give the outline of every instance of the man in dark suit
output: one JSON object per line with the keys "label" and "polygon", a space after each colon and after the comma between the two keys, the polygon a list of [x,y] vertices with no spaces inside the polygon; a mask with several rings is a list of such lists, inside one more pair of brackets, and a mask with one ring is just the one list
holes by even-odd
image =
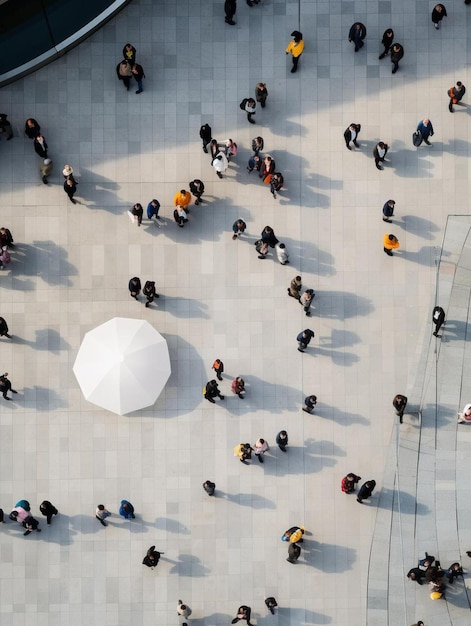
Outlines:
{"label": "man in dark suit", "polygon": [[344,137],[347,149],[351,151],[350,142],[352,142],[358,149],[361,145],[357,143],[358,136],[361,129],[361,124],[351,123],[344,133]]}
{"label": "man in dark suit", "polygon": [[349,42],[353,42],[355,45],[355,52],[362,48],[364,44],[364,40],[366,36],[366,28],[363,23],[356,22],[358,23],[354,23],[350,29],[348,38]]}

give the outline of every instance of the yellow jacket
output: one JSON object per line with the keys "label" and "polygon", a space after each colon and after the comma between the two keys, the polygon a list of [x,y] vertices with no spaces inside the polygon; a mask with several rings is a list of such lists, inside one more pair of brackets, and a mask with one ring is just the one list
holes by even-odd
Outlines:
{"label": "yellow jacket", "polygon": [[174,201],[174,205],[177,206],[181,206],[186,209],[189,205],[191,200],[191,195],[189,191],[186,191],[184,195],[180,191],[175,194]]}
{"label": "yellow jacket", "polygon": [[302,40],[296,43],[293,39],[289,44],[286,49],[286,53],[291,53],[293,57],[299,57],[302,53],[304,49],[304,40]]}
{"label": "yellow jacket", "polygon": [[239,444],[234,447],[234,456],[239,456],[237,457],[242,458],[244,449],[244,444],[242,443],[240,444]]}
{"label": "yellow jacket", "polygon": [[383,244],[384,248],[391,250],[396,249],[400,247],[400,242],[396,239],[395,239],[391,241],[389,238],[389,233],[388,233],[384,235],[383,240]]}

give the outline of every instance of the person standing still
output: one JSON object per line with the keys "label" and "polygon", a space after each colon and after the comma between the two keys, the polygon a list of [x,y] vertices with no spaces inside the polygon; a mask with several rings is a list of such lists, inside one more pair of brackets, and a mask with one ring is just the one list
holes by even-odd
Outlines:
{"label": "person standing still", "polygon": [[77,204],[77,202],[73,197],[77,190],[77,187],[75,182],[73,178],[71,177],[72,178],[67,178],[64,182],[63,188],[69,199],[73,204]]}
{"label": "person standing still", "polygon": [[297,348],[299,352],[304,352],[311,340],[315,335],[314,331],[310,329],[306,329],[298,334],[296,338],[298,342],[298,348]]}
{"label": "person standing still", "polygon": [[383,206],[382,212],[383,216],[382,218],[384,222],[392,223],[392,220],[390,218],[394,215],[395,201],[391,199],[390,198]]}
{"label": "person standing still", "polygon": [[357,139],[359,134],[361,130],[361,124],[351,123],[344,133],[344,137],[347,149],[351,151],[350,142],[351,142],[356,146],[354,147],[361,148],[360,144],[358,144]]}
{"label": "person standing still", "polygon": [[287,452],[286,447],[288,444],[288,435],[287,431],[283,430],[276,435],[276,443],[281,451],[286,453]]}
{"label": "person standing still", "polygon": [[437,4],[433,9],[431,18],[435,28],[437,31],[440,27],[440,23],[444,17],[447,17],[447,12],[445,6],[442,4]]}
{"label": "person standing still", "polygon": [[262,108],[265,108],[266,102],[268,95],[268,93],[267,88],[265,83],[260,82],[256,85],[255,92],[255,98],[257,102],[259,102]]}
{"label": "person standing still", "polygon": [[135,93],[138,94],[142,93],[143,89],[143,78],[145,78],[145,74],[142,66],[136,63],[134,63],[132,67],[132,73],[137,83],[138,89]]}
{"label": "person standing still", "polygon": [[208,123],[204,124],[200,127],[199,135],[202,141],[202,145],[203,151],[204,153],[208,153],[207,145],[212,141],[212,130]]}
{"label": "person standing still", "polygon": [[407,403],[408,399],[405,395],[397,394],[394,398],[392,403],[397,415],[399,418],[400,425],[403,423],[403,416]]}
{"label": "person standing still", "polygon": [[380,60],[384,58],[388,53],[391,46],[393,42],[394,36],[394,31],[390,28],[388,28],[383,34],[382,40],[381,42],[384,47],[384,51],[380,54],[379,59]]}
{"label": "person standing still", "polygon": [[291,37],[293,37],[293,39],[288,45],[285,51],[287,55],[290,54],[292,55],[292,66],[291,73],[296,73],[298,66],[299,61],[304,49],[304,42],[302,33],[296,30],[291,33]]}
{"label": "person standing still", "polygon": [[127,60],[123,60],[117,65],[116,70],[118,79],[122,81],[127,91],[129,91],[131,78],[133,76],[131,64]]}
{"label": "person standing still", "polygon": [[237,9],[237,1],[235,0],[225,0],[224,6],[225,16],[225,22],[230,25],[234,25],[236,24],[233,19],[233,18],[236,13]]}
{"label": "person standing still", "polygon": [[382,162],[383,163],[385,162],[385,158],[389,148],[388,144],[384,142],[380,141],[375,147],[373,153],[375,161],[375,165],[378,170],[383,170]]}
{"label": "person standing still", "polygon": [[178,600],[177,611],[177,615],[184,618],[190,618],[188,617],[192,614],[192,610],[189,606],[182,603],[182,600]]}
{"label": "person standing still", "polygon": [[393,250],[399,248],[400,244],[396,236],[392,234],[385,234],[383,237],[383,248],[385,253],[389,256],[393,256]]}
{"label": "person standing still", "polygon": [[129,280],[128,287],[130,294],[130,296],[136,300],[138,300],[138,296],[141,290],[141,282],[139,278],[140,277],[134,277]]}
{"label": "person standing still", "polygon": [[104,526],[107,526],[107,524],[104,520],[112,514],[107,510],[103,504],[99,504],[96,509],[95,515],[97,520]]}

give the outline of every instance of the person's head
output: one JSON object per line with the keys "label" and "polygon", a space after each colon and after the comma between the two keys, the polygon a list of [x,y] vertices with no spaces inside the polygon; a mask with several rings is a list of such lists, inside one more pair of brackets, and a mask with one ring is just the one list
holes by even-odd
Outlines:
{"label": "person's head", "polygon": [[[408,578],[414,581],[417,579],[416,573],[412,571],[407,574],[407,576]],[[418,625],[419,626],[419,622]]]}
{"label": "person's head", "polygon": [[131,51],[132,49],[132,45],[129,43],[128,42],[125,46],[125,49]]}
{"label": "person's head", "polygon": [[388,204],[389,206],[393,206],[395,205],[395,201],[391,199],[389,201],[388,199]]}
{"label": "person's head", "polygon": [[384,149],[386,147],[384,142],[380,141],[378,144],[378,146],[380,149]]}
{"label": "person's head", "polygon": [[46,158],[45,160],[44,158],[44,164],[46,165],[48,165],[53,162],[52,161],[50,158]]}
{"label": "person's head", "polygon": [[429,121],[429,118],[424,118],[423,123],[424,125],[428,125]]}
{"label": "person's head", "polygon": [[129,65],[128,61],[124,59],[121,62],[121,66],[126,67],[130,66]]}
{"label": "person's head", "polygon": [[297,276],[296,275],[295,280],[300,283],[302,280],[301,276]]}
{"label": "person's head", "polygon": [[137,210],[142,209],[142,205],[140,203],[136,203],[134,206]]}
{"label": "person's head", "polygon": [[152,199],[151,202],[151,203],[153,206],[157,206],[159,204],[157,200],[156,199]]}
{"label": "person's head", "polygon": [[389,37],[393,36],[393,30],[391,29],[387,29],[386,34]]}
{"label": "person's head", "polygon": [[103,511],[105,510],[105,506],[103,504],[99,504],[97,508],[99,509],[97,510]]}
{"label": "person's head", "polygon": [[361,25],[360,23],[356,23],[355,26],[356,30],[360,30],[361,29]]}
{"label": "person's head", "polygon": [[280,433],[280,438],[282,439],[286,439],[287,437],[287,432],[284,430],[283,429]]}
{"label": "person's head", "polygon": [[185,189],[181,189],[180,192],[181,195],[185,196],[187,192],[186,191]]}
{"label": "person's head", "polygon": [[259,438],[258,442],[263,445],[265,442],[266,441],[262,438]]}
{"label": "person's head", "polygon": [[279,246],[280,249],[285,249],[285,247],[286,247],[284,243],[280,243]]}
{"label": "person's head", "polygon": [[32,118],[28,118],[26,124],[30,127],[34,127],[35,125],[35,123],[33,119]]}
{"label": "person's head", "polygon": [[180,605],[180,609],[182,610],[186,610],[187,607],[185,606],[187,605],[181,604]]}
{"label": "person's head", "polygon": [[435,10],[440,13],[442,12],[442,6],[439,4],[438,3],[435,7]]}
{"label": "person's head", "polygon": [[298,43],[302,40],[302,33],[299,31],[296,30],[292,32],[291,35],[294,39],[295,42]]}
{"label": "person's head", "polygon": [[392,234],[390,234],[389,233],[388,238],[390,242],[394,242],[396,241],[396,237]]}
{"label": "person's head", "polygon": [[73,169],[70,165],[66,164],[63,169],[63,174],[67,176],[73,173]]}
{"label": "person's head", "polygon": [[221,161],[222,159],[222,155],[218,154],[220,155],[217,155],[216,159]]}
{"label": "person's head", "polygon": [[314,395],[310,395],[312,396],[309,396],[310,401],[314,404],[318,403],[317,402],[317,397]]}
{"label": "person's head", "polygon": [[424,626],[424,622],[419,620],[417,623],[417,626]]}
{"label": "person's head", "polygon": [[461,88],[462,87],[462,83],[461,81],[457,81],[456,85],[457,85],[458,88]]}

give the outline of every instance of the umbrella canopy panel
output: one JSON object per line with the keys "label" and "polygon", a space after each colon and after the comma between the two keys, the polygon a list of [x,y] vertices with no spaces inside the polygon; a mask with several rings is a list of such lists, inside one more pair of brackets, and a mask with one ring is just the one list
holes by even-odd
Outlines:
{"label": "umbrella canopy panel", "polygon": [[165,386],[171,373],[170,360],[166,340],[147,321],[124,318],[115,318],[86,333],[76,358],[73,370],[79,384],[86,399],[106,409],[121,415],[153,405]]}

